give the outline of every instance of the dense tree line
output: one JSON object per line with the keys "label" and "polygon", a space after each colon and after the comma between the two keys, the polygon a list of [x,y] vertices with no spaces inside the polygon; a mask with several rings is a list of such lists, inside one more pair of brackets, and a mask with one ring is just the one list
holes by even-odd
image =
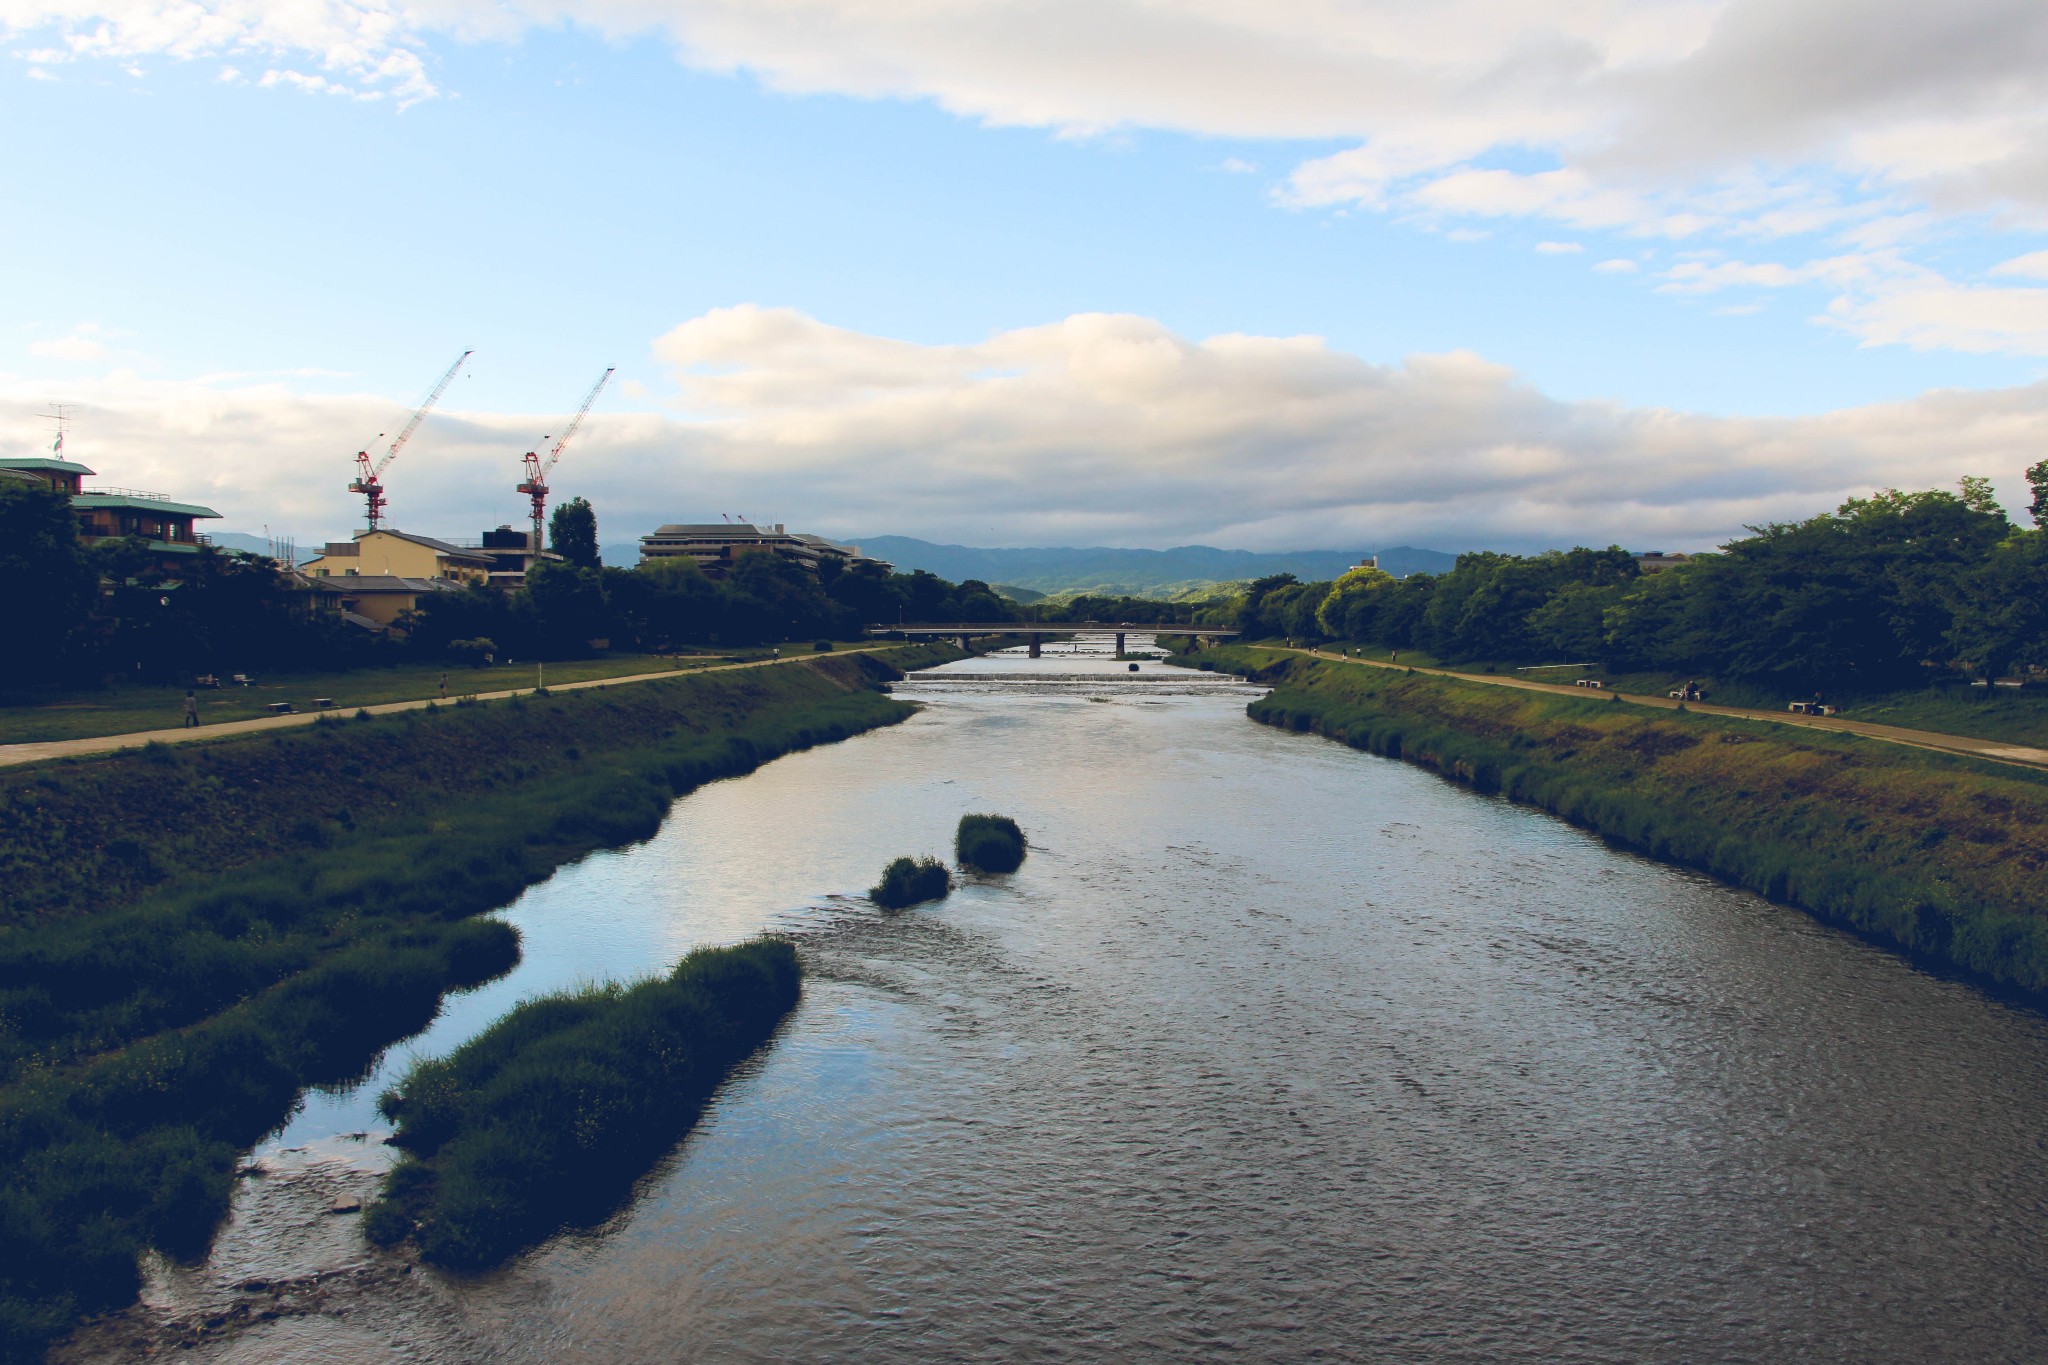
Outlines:
{"label": "dense tree line", "polygon": [[1118,597],[1084,594],[1066,600],[1037,602],[1023,608],[1023,615],[1029,620],[1048,623],[1067,622],[1091,622],[1172,625],[1192,623],[1207,603],[1203,601],[1173,602],[1124,596]]}
{"label": "dense tree line", "polygon": [[431,653],[461,650],[460,642],[487,638],[502,657],[560,657],[587,652],[593,640],[605,640],[611,648],[663,651],[690,644],[744,645],[853,636],[870,623],[1017,620],[1018,608],[977,580],[954,585],[927,573],[896,574],[869,560],[846,566],[826,560],[815,573],[787,557],[762,553],[742,555],[723,578],[713,579],[686,558],[655,560],[633,570],[553,560],[536,565],[523,588],[509,594],[480,587],[426,598],[406,623],[410,648]]}
{"label": "dense tree line", "polygon": [[1202,619],[1241,627],[1255,635],[1418,649],[1452,662],[1595,662],[1614,669],[1693,673],[1802,690],[1877,691],[1948,679],[2001,677],[2048,664],[2048,460],[2029,470],[2035,529],[2016,527],[1995,502],[1986,479],[1964,479],[1958,492],[1886,490],[1802,521],[1753,527],[1750,535],[1658,573],[1642,575],[1632,554],[1615,547],[1518,556],[1485,552],[1462,555],[1451,572],[1397,579],[1373,569],[1356,569],[1331,583],[1301,583],[1286,575],[1262,579]]}
{"label": "dense tree line", "polygon": [[84,544],[68,497],[40,486],[0,483],[0,619],[22,662],[0,682],[0,689],[119,680],[188,682],[197,674],[347,667],[409,658],[555,658],[587,655],[601,641],[616,649],[667,650],[686,645],[741,645],[849,637],[874,622],[1015,621],[1019,609],[979,581],[951,584],[929,573],[896,574],[874,562],[823,563],[817,573],[773,553],[743,555],[724,579],[712,580],[688,560],[663,560],[635,569],[605,568],[598,558],[595,517],[579,498],[556,509],[550,541],[560,558],[540,562],[514,592],[478,587],[428,596],[386,636],[343,623],[273,560],[201,547],[191,554],[163,555],[138,538]]}
{"label": "dense tree line", "polygon": [[346,666],[374,658],[378,643],[339,621],[312,613],[305,594],[292,592],[288,575],[272,560],[222,552],[208,546],[173,557],[159,555],[140,537],[84,543],[68,496],[38,485],[0,483],[0,613],[18,663],[0,687],[85,682],[109,677],[154,682],[212,671]]}

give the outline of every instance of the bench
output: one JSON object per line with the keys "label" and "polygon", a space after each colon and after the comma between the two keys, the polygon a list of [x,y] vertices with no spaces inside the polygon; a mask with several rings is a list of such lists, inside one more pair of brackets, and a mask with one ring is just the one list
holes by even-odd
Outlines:
{"label": "bench", "polygon": [[1578,679],[1574,681],[1574,686],[1597,689],[1604,689],[1604,682],[1600,680],[1588,679]]}
{"label": "bench", "polygon": [[334,699],[327,697],[316,697],[311,700],[311,704],[314,708],[323,710],[332,708],[335,704]]}
{"label": "bench", "polygon": [[281,701],[267,704],[265,709],[271,713],[276,715],[291,714],[294,709],[293,704],[289,701]]}
{"label": "bench", "polygon": [[248,687],[254,684],[253,676],[240,673],[231,674],[231,681],[243,687]]}

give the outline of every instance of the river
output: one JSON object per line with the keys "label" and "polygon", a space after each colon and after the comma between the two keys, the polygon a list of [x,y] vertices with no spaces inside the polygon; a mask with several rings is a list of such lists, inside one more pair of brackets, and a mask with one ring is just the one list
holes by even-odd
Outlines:
{"label": "river", "polygon": [[[906,724],[798,755],[684,797],[654,839],[569,866],[501,912],[525,934],[525,961],[510,977],[460,997],[364,1085],[317,1096],[267,1145],[209,1262],[152,1268],[145,1306],[77,1334],[59,1358],[96,1361],[184,1335],[184,1358],[233,1362],[951,1360],[2015,1360],[2043,1358],[2048,1032],[2043,1021],[1753,896],[1626,854],[1556,820],[1403,765],[1247,721],[1241,684],[1087,652],[966,660],[898,687],[925,708]],[[371,1188],[385,1153],[372,1101],[411,1055],[445,1052],[524,996],[572,982],[660,970],[688,949],[766,930],[793,936],[808,967],[803,1004],[773,1044],[726,1087],[697,1130],[607,1227],[564,1237],[486,1277],[443,1278],[370,1251],[326,1199]],[[968,810],[1014,815],[1033,843],[1019,874],[966,884],[944,902],[886,915],[859,894],[897,853],[949,853],[952,824]]]}

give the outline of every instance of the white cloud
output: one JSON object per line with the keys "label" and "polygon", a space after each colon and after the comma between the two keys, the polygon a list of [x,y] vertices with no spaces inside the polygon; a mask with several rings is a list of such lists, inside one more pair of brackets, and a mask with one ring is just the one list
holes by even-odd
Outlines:
{"label": "white cloud", "polygon": [[1897,251],[1938,232],[2048,228],[2048,5],[2028,0],[1514,0],[1046,0],[464,0],[333,0],[287,5],[250,0],[0,0],[0,31],[34,44],[17,54],[44,75],[58,60],[217,57],[266,71],[257,84],[403,103],[437,94],[427,61],[435,42],[515,41],[530,30],[573,24],[616,38],[656,34],[697,70],[744,74],[777,91],[926,101],[966,118],[1082,136],[1141,127],[1236,139],[1312,139],[1352,144],[1294,165],[1275,197],[1293,207],[1394,211],[1427,226],[1516,217],[1579,230],[1671,239],[1779,240],[1834,233],[1833,251]]}
{"label": "white cloud", "polygon": [[61,338],[32,341],[28,349],[31,354],[40,357],[77,362],[99,361],[107,358],[108,352],[101,343],[86,336],[72,335]]}
{"label": "white cloud", "polygon": [[[435,31],[461,33],[462,0],[440,15],[374,0],[327,0],[323,3],[280,5],[258,0],[225,0],[203,5],[184,0],[0,0],[0,34],[54,34],[61,39],[55,60],[111,59],[132,76],[145,74],[136,58],[160,57],[183,61],[245,52],[312,60],[325,74],[325,80],[363,98],[393,97],[403,105],[437,94],[419,51]],[[38,62],[53,60],[48,54],[37,54]]]}
{"label": "white cloud", "polygon": [[1705,193],[1730,174],[1793,188],[1801,166],[1837,179],[1874,179],[1961,209],[2022,205],[2048,214],[2048,117],[2038,75],[2048,61],[2048,8],[2035,0],[1619,0],[1447,0],[1421,7],[1399,0],[934,0],[886,6],[858,0],[342,0],[287,6],[247,0],[0,0],[0,30],[55,35],[76,55],[189,57],[237,52],[311,56],[320,73],[415,97],[433,92],[419,53],[435,38],[513,40],[527,30],[572,22],[616,37],[660,33],[697,69],[748,73],[778,91],[924,100],[988,123],[1082,132],[1141,126],[1237,138],[1358,139],[1358,148],[1302,167],[1295,188],[1306,202],[1383,202],[1391,187],[1416,176],[1436,179],[1492,152],[1542,152],[1588,184],[1583,196]]}
{"label": "white cloud", "polygon": [[1257,164],[1237,157],[1230,157],[1219,164],[1218,169],[1231,174],[1254,174],[1258,172],[1259,168]]}
{"label": "white cloud", "polygon": [[[1950,486],[1964,472],[2011,478],[2048,448],[2048,384],[1998,391],[1939,391],[1913,400],[1797,418],[1730,418],[1551,399],[1485,359],[1461,352],[1375,365],[1311,337],[1216,336],[1193,341],[1143,317],[1083,314],[958,345],[919,345],[830,326],[793,310],[740,306],[696,316],[655,341],[655,354],[676,376],[678,415],[598,413],[555,479],[562,494],[591,497],[610,541],[733,506],[832,535],[895,532],[983,544],[1084,543],[1358,547],[1401,540],[1449,547],[1594,542],[1684,548],[1710,545],[1754,522],[1807,515],[1879,486]],[[120,373],[66,388],[79,404],[72,448],[108,482],[154,488],[210,504],[227,515],[224,528],[289,527],[305,541],[344,531],[359,515],[344,452],[402,415],[412,395],[309,396],[275,382],[171,383]],[[558,415],[436,412],[388,477],[397,525],[462,535],[521,515],[511,456]],[[0,431],[35,432],[46,385],[0,382]]]}
{"label": "white cloud", "polygon": [[1535,251],[1541,254],[1551,254],[1556,255],[1581,253],[1584,249],[1583,245],[1575,242],[1541,241],[1536,244]]}
{"label": "white cloud", "polygon": [[1596,272],[1619,274],[1636,273],[1639,268],[1637,261],[1625,258],[1611,258],[1597,263],[1593,268]]}
{"label": "white cloud", "polygon": [[2048,288],[2001,288],[1961,285],[1927,274],[1861,295],[1844,295],[1830,304],[1826,319],[1857,336],[1866,345],[1905,345],[1917,350],[1941,349],[1983,354],[2048,355]]}
{"label": "white cloud", "polygon": [[2031,278],[2048,279],[2048,250],[2030,253],[2004,261],[1992,267],[1988,274],[1994,276],[2017,276]]}

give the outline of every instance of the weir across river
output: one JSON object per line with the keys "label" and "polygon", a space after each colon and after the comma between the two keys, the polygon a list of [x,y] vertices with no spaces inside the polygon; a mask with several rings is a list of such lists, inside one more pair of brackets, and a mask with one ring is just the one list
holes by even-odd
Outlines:
{"label": "weir across river", "polygon": [[1029,657],[1040,657],[1043,640],[1049,636],[1088,635],[1114,635],[1116,655],[1124,655],[1127,634],[1162,636],[1193,636],[1202,639],[1234,638],[1241,633],[1237,628],[1202,625],[1151,625],[1136,623],[1071,622],[1029,623],[974,623],[876,624],[863,628],[869,637],[900,635],[906,638],[939,637],[956,639],[963,651],[973,636],[1008,635],[1027,637]]}

